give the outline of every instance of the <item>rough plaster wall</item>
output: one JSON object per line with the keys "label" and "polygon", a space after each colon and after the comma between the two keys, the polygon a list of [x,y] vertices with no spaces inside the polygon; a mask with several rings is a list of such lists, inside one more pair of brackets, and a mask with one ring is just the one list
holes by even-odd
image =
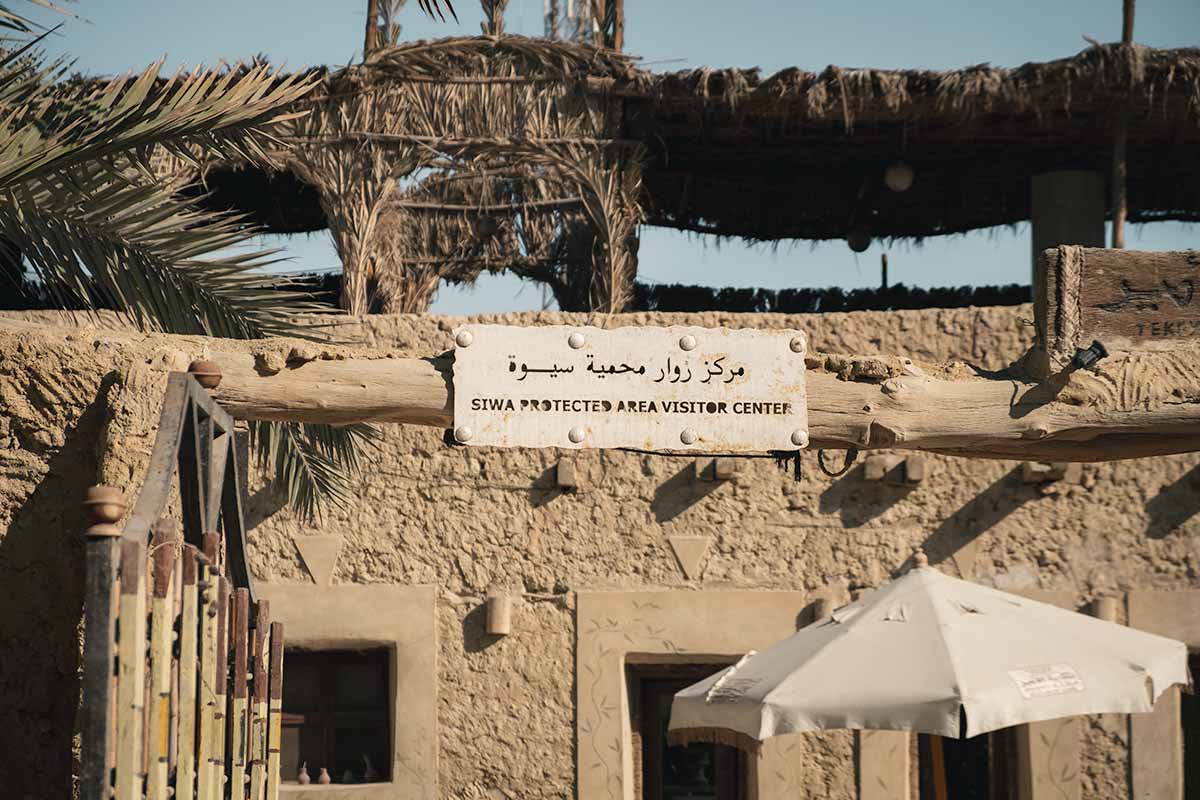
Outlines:
{"label": "rough plaster wall", "polygon": [[102,394],[108,390],[104,369],[92,361],[78,360],[45,339],[12,342],[0,352],[0,532],[0,618],[3,622],[0,652],[0,748],[5,798],[67,797],[71,794],[74,726],[78,696],[78,630],[82,601],[82,516],[79,510],[84,488],[94,482],[97,450],[103,418]]}
{"label": "rough plaster wall", "polygon": [[[360,493],[365,501],[329,515],[319,529],[347,537],[334,581],[438,583],[446,599],[441,608],[441,796],[570,798],[574,766],[571,615],[545,599],[556,595],[568,606],[576,589],[668,587],[727,588],[794,588],[843,600],[850,589],[885,582],[919,544],[948,572],[1008,589],[1059,589],[1077,592],[1081,606],[1094,596],[1139,587],[1169,589],[1193,585],[1200,565],[1195,513],[1200,507],[1200,457],[1186,456],[1084,466],[1082,485],[1042,488],[1021,483],[1016,463],[929,457],[929,477],[915,489],[863,481],[861,465],[840,478],[826,477],[807,456],[804,481],[795,482],[768,460],[745,461],[737,483],[695,482],[691,461],[613,452],[585,452],[577,458],[585,487],[573,495],[553,488],[558,452],[446,448],[438,431],[391,426]],[[837,353],[900,352],[929,362],[958,357],[994,370],[1020,355],[1031,339],[1029,308],[783,317],[760,315],[621,315],[615,324],[686,324],[805,328],[814,350]],[[1085,723],[1083,797],[1121,797],[1128,787],[1125,727]],[[380,347],[435,351],[449,349],[456,320],[425,317],[374,317],[341,332]],[[837,734],[804,742],[809,781],[800,797],[852,798],[855,784],[850,737]],[[270,517],[253,532],[254,567],[264,578],[305,580],[289,540],[306,530],[285,512]],[[481,648],[482,597],[491,585],[527,592],[532,603],[517,607],[512,635]],[[672,533],[713,537],[702,581],[685,581],[666,541]],[[489,319],[514,324],[581,322],[583,318],[542,313]]]}
{"label": "rough plaster wall", "polygon": [[[885,581],[919,543],[949,572],[1002,587],[1074,590],[1082,603],[1099,594],[1138,588],[1172,589],[1192,586],[1199,570],[1200,456],[1183,456],[1085,466],[1083,484],[1046,492],[1019,482],[1014,463],[929,457],[929,478],[913,489],[863,481],[861,465],[836,480],[820,473],[811,454],[799,483],[768,460],[745,461],[737,483],[693,482],[691,460],[589,451],[578,457],[585,486],[567,495],[552,487],[558,452],[447,448],[436,430],[387,426],[385,443],[369,460],[357,501],[314,526],[297,521],[261,486],[252,487],[250,544],[253,569],[260,580],[306,581],[292,538],[307,533],[338,533],[347,537],[334,582],[434,583],[444,590],[439,612],[440,795],[445,798],[570,798],[574,789],[574,591],[583,588],[793,588],[841,600],[849,589]],[[96,473],[95,443],[102,438],[111,449],[99,470],[113,481],[138,474],[149,448],[164,367],[178,368],[204,349],[204,341],[175,339],[165,348],[146,338],[136,365],[116,363],[82,331],[69,343],[34,337],[36,353],[11,337],[0,337],[0,430],[6,443],[0,501],[8,531],[0,544],[0,595],[14,618],[27,618],[25,637],[0,643],[0,685],[6,690],[0,752],[27,754],[30,768],[17,776],[64,775],[75,699],[55,669],[70,662],[66,679],[74,683],[79,592],[77,500]],[[851,353],[893,352],[933,361],[957,356],[994,369],[1017,357],[1031,339],[1028,308],[771,317],[767,315],[622,315],[609,324],[686,324],[805,328],[816,351]],[[379,317],[338,331],[368,344],[426,353],[450,348],[450,331],[463,320],[429,317]],[[835,734],[805,742],[809,797],[851,798],[855,781],[850,736]],[[1085,726],[1084,796],[1122,797],[1128,782],[1126,755],[1110,746],[1126,734],[1102,730],[1098,722]],[[515,609],[513,635],[498,640],[483,634],[482,594],[495,584],[528,593]],[[665,537],[678,533],[714,537],[701,581],[686,581],[680,573]],[[486,318],[514,324],[580,323],[585,317],[544,314]],[[26,736],[47,720],[46,750],[10,746]],[[100,397],[117,411],[103,430]]]}

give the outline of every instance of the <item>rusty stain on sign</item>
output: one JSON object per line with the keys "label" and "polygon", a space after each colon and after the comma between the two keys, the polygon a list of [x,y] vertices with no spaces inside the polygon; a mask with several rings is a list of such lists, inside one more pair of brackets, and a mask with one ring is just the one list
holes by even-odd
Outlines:
{"label": "rusty stain on sign", "polygon": [[454,434],[457,441],[470,445],[580,448],[629,447],[662,451],[715,452],[759,452],[800,449],[808,444],[804,357],[807,347],[803,332],[667,327],[627,327],[608,330],[593,327],[469,325],[455,331],[454,394]]}

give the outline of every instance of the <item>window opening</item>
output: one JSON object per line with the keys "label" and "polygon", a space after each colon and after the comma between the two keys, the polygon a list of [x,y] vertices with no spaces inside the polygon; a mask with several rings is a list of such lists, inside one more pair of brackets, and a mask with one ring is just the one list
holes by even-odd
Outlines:
{"label": "window opening", "polygon": [[317,784],[323,767],[334,784],[387,782],[391,777],[390,683],[391,655],[388,649],[322,651],[290,650],[285,652],[281,749],[281,776],[284,781],[295,782],[303,764],[312,783]]}

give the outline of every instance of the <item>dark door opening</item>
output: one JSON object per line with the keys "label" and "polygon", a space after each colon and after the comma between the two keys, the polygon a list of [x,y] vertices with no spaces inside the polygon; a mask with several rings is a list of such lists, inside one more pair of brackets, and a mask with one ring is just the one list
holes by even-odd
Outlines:
{"label": "dark door opening", "polygon": [[733,747],[708,743],[695,743],[685,746],[674,746],[668,743],[667,734],[672,698],[676,692],[721,669],[724,665],[640,665],[630,668],[629,679],[633,741],[635,756],[635,796],[643,800],[747,800],[749,777],[747,756]]}
{"label": "dark door opening", "polygon": [[[1184,780],[1184,798],[1200,797],[1200,698],[1197,694],[1185,692],[1180,695],[1181,727],[1183,746]],[[1192,654],[1189,658],[1189,666],[1193,680],[1200,669],[1200,654]]]}
{"label": "dark door opening", "polygon": [[921,734],[918,738],[918,775],[920,800],[1009,800],[1017,797],[1015,778],[1015,736],[1011,728],[966,739],[956,739]]}

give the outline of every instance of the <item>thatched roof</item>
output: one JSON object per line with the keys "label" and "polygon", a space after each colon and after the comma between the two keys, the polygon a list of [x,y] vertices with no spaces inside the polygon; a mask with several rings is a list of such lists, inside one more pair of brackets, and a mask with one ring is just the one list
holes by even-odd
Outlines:
{"label": "thatched roof", "polygon": [[[594,98],[607,95],[619,109],[622,139],[641,141],[649,155],[643,174],[643,203],[649,224],[759,239],[844,237],[854,225],[882,237],[926,237],[1028,220],[1032,175],[1058,169],[1110,170],[1114,113],[1125,104],[1130,108],[1128,189],[1130,220],[1200,220],[1200,49],[1155,50],[1138,46],[1097,45],[1071,58],[1004,69],[983,65],[952,71],[892,71],[830,67],[817,74],[790,68],[763,79],[756,70],[706,69],[660,75],[635,69],[629,58],[577,44],[513,37],[476,37],[409,44],[379,51],[365,64],[330,73],[325,91],[366,91],[404,82],[497,85],[494,60],[510,60],[512,85],[562,80]],[[233,165],[211,165],[205,176],[216,205],[244,210],[275,232],[318,230],[325,218],[315,192],[291,174],[268,176]],[[910,190],[897,194],[883,187],[882,172],[895,159],[911,163],[917,176]]]}
{"label": "thatched roof", "polygon": [[[1130,220],[1200,220],[1200,49],[1156,50],[1138,46],[1094,46],[1071,58],[1007,69],[981,65],[953,71],[883,70],[830,67],[818,74],[790,68],[763,79],[756,70],[697,70],[654,76],[637,86],[603,81],[626,100],[626,134],[643,140],[654,156],[644,173],[649,224],[761,239],[843,237],[856,222],[878,237],[922,237],[1018,222],[1030,218],[1030,176],[1059,168],[1110,172],[1114,112],[1126,103],[1131,111],[1128,151]],[[917,177],[910,191],[896,194],[883,187],[883,169],[896,159],[913,165]]]}

